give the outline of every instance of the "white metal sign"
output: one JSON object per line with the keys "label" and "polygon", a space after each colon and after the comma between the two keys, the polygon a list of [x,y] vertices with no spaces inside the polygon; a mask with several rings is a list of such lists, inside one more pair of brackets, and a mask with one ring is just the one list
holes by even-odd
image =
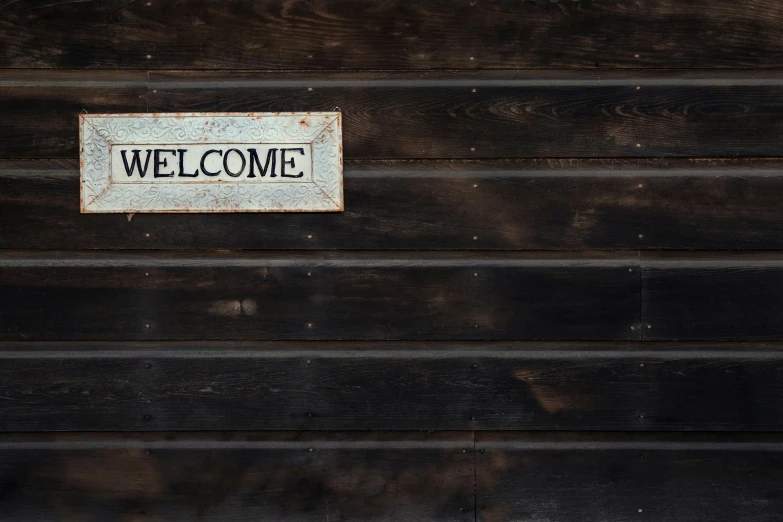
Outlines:
{"label": "white metal sign", "polygon": [[336,113],[197,113],[145,114],[84,114],[80,116],[81,213],[204,212],[318,212],[343,210],[341,115]]}

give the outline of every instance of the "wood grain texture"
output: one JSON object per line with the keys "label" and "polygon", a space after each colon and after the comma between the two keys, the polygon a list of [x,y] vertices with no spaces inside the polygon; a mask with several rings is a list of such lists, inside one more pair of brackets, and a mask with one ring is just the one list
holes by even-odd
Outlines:
{"label": "wood grain texture", "polygon": [[783,446],[779,435],[764,437],[758,435],[616,434],[544,434],[476,433],[477,520],[484,522],[578,521],[586,519],[613,522],[640,520],[691,522],[710,520],[725,522],[779,520],[783,504],[779,492],[783,485],[779,468],[783,463]]}
{"label": "wood grain texture", "polygon": [[88,73],[68,71],[4,71],[0,80],[0,141],[0,158],[41,158],[78,157],[78,116],[82,111],[93,112],[143,112],[147,110],[146,92],[146,74],[142,72],[116,71],[95,71]]}
{"label": "wood grain texture", "polygon": [[99,112],[255,111],[259,112],[341,110],[344,122],[345,159],[456,159],[538,157],[783,156],[783,148],[775,137],[782,133],[783,77],[779,72],[646,72],[604,73],[549,71],[334,73],[193,72],[151,73],[147,91],[137,72],[111,73],[104,71],[18,71],[0,83],[5,118],[0,125],[0,158],[40,158],[75,157],[78,149],[76,118],[80,111]]}
{"label": "wood grain texture", "polygon": [[708,249],[783,249],[783,161],[771,159],[574,159],[564,160],[348,161],[345,167],[346,212],[336,214],[194,214],[80,215],[78,162],[71,160],[0,161],[0,248],[21,249],[425,249],[498,250],[629,249],[691,248]]}
{"label": "wood grain texture", "polygon": [[5,487],[0,508],[5,520],[55,519],[104,520],[121,518],[231,520],[322,520],[328,511],[331,520],[480,520],[484,521],[583,520],[586,512],[612,522],[647,516],[657,520],[692,521],[777,520],[782,441],[779,435],[570,433],[475,433],[475,453],[472,433],[309,433],[205,433],[195,434],[48,434],[4,435],[0,441],[0,476]]}
{"label": "wood grain texture", "polygon": [[276,430],[625,430],[774,431],[783,429],[779,412],[783,406],[783,348],[780,344],[541,343],[425,342],[288,342],[0,343],[0,431]]}
{"label": "wood grain texture", "polygon": [[56,520],[104,521],[109,520],[295,521],[348,520],[392,521],[474,521],[472,434],[468,433],[415,434],[391,433],[375,434],[233,433],[172,434],[140,434],[114,435],[75,434],[4,436],[0,439],[0,516],[5,521]]}
{"label": "wood grain texture", "polygon": [[4,314],[0,327],[0,338],[8,340],[295,339],[575,339],[638,339],[639,288],[638,257],[634,255],[587,253],[560,255],[551,253],[474,255],[451,253],[396,252],[392,254],[370,253],[244,253],[240,252],[164,253],[61,252],[37,253],[9,251],[0,254],[0,306]]}
{"label": "wood grain texture", "polygon": [[783,340],[783,310],[780,305],[780,296],[783,289],[783,257],[778,253],[748,253],[708,252],[704,253],[642,253],[642,319],[652,327],[643,329],[644,338],[653,340]]}
{"label": "wood grain texture", "polygon": [[291,0],[170,1],[90,1],[75,3],[65,1],[19,0],[6,4],[0,12],[0,67],[26,68],[245,69],[433,69],[666,67],[670,68],[751,67],[780,67],[783,62],[783,38],[779,32],[783,8],[773,0],[730,1],[626,0],[607,2],[588,0],[572,2],[495,0],[471,2],[424,0],[357,1]]}
{"label": "wood grain texture", "polygon": [[372,158],[615,157],[688,156],[783,156],[783,147],[777,138],[783,131],[783,77],[778,73],[742,72],[727,73],[677,72],[600,73],[516,71],[512,72],[366,73],[291,73],[282,78],[279,73],[187,72],[150,74],[149,110],[155,112],[192,111],[322,111],[339,109],[343,114],[345,155],[347,159]]}

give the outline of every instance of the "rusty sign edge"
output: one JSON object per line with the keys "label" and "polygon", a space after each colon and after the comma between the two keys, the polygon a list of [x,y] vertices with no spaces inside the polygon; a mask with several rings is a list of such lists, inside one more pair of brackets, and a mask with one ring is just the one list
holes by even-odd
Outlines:
{"label": "rusty sign edge", "polygon": [[[230,112],[190,113],[123,113],[79,114],[80,153],[80,213],[220,213],[243,212],[344,212],[343,186],[342,117],[341,112],[278,112],[274,113]],[[294,143],[311,145],[312,181],[307,183],[238,183],[225,181],[197,183],[112,183],[110,155],[112,146],[143,144],[165,145],[234,144],[232,143],[275,144]]]}

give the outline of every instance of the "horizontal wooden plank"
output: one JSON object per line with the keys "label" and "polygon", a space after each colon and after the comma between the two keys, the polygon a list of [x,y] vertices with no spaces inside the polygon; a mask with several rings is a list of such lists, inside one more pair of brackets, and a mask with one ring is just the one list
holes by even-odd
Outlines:
{"label": "horizontal wooden plank", "polygon": [[780,296],[783,291],[783,256],[777,253],[748,252],[744,253],[646,253],[642,254],[642,318],[651,327],[642,329],[645,339],[659,340],[783,340],[783,326]]}
{"label": "horizontal wooden plank", "polygon": [[0,343],[0,431],[243,430],[648,430],[754,431],[783,429],[780,412],[783,407],[783,344],[500,343],[322,342],[284,342]]}
{"label": "horizontal wooden plank", "polygon": [[783,156],[783,147],[777,137],[783,130],[780,114],[783,110],[783,77],[778,73],[741,72],[729,73],[674,72],[670,73],[515,72],[369,73],[337,73],[303,74],[185,72],[150,73],[149,110],[155,112],[190,111],[322,111],[338,109],[343,113],[345,158],[618,157],[685,156]]}
{"label": "horizontal wooden plank", "polygon": [[315,520],[348,520],[485,520],[583,520],[586,512],[612,522],[645,516],[660,520],[774,520],[780,511],[781,436],[777,435],[626,434],[618,433],[480,433],[474,434],[468,433],[208,433],[5,435],[0,439],[0,478],[4,486],[0,512],[5,520],[75,519],[92,521],[134,517],[170,520],[186,517],[204,520]]}
{"label": "horizontal wooden plank", "polygon": [[69,156],[78,157],[78,116],[82,111],[93,112],[144,112],[147,108],[146,73],[121,71],[108,72],[96,71],[88,73],[65,71],[54,72],[36,71],[4,71],[0,80],[0,140],[0,158],[49,158]]}
{"label": "horizontal wooden plank", "polygon": [[150,73],[148,100],[135,72],[112,80],[102,79],[106,72],[19,71],[0,83],[5,118],[0,126],[0,158],[76,157],[78,127],[73,123],[81,109],[89,112],[146,111],[342,111],[346,159],[457,159],[535,157],[782,156],[783,147],[776,138],[783,130],[780,115],[783,110],[783,75],[779,72],[740,71],[730,72],[592,72],[532,71],[340,73],[192,72]]}
{"label": "horizontal wooden plank", "polygon": [[0,323],[0,339],[13,340],[256,339],[262,340],[287,339],[381,340],[386,339],[638,339],[639,287],[637,255],[586,253],[559,255],[550,253],[474,255],[455,253],[396,252],[392,254],[372,253],[285,253],[215,252],[187,253],[41,252],[9,251],[0,253],[0,307],[5,315]]}
{"label": "horizontal wooden plank", "polygon": [[595,1],[566,2],[497,0],[474,2],[424,0],[354,1],[267,0],[253,3],[240,0],[219,1],[159,2],[87,1],[76,4],[38,0],[22,0],[7,4],[0,13],[1,67],[71,68],[306,69],[441,69],[555,67],[600,68],[629,67],[780,67],[783,63],[783,41],[779,29],[783,6],[772,0],[750,0],[745,2],[656,0],[603,2]]}
{"label": "horizontal wooden plank", "polygon": [[0,248],[23,249],[447,249],[478,250],[651,249],[669,248],[692,249],[783,249],[783,161],[772,159],[605,159],[531,160],[387,161],[348,161],[345,168],[346,211],[338,214],[192,214],[82,215],[79,211],[78,161],[72,160],[0,160]]}
{"label": "horizontal wooden plank", "polygon": [[163,435],[96,435],[92,434],[4,436],[0,441],[0,516],[5,521],[56,520],[104,521],[109,520],[173,520],[234,521],[257,520],[299,521],[331,520],[410,521],[474,521],[474,482],[472,434],[460,434],[306,434],[231,434],[226,432],[198,434],[171,433]]}
{"label": "horizontal wooden plank", "polygon": [[783,509],[783,501],[778,493],[783,484],[779,470],[783,462],[783,445],[779,436],[769,437],[750,436],[736,437],[673,434],[669,435],[611,434],[490,434],[476,433],[477,520],[487,522],[556,520],[566,522],[589,519],[611,522],[634,520],[687,521],[749,521],[776,520]]}

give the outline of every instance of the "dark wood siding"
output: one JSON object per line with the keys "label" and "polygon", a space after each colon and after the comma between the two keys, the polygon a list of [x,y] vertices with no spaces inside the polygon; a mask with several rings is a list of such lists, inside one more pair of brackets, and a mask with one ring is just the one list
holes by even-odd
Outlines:
{"label": "dark wood siding", "polygon": [[102,521],[114,519],[120,514],[136,519],[234,521],[251,519],[309,521],[335,519],[398,521],[403,520],[474,521],[474,463],[472,435],[457,433],[419,434],[295,433],[277,432],[230,434],[224,432],[191,434],[169,433],[157,435],[133,434],[100,435],[10,436],[0,439],[0,515],[5,519],[70,520]]}
{"label": "dark wood siding", "polygon": [[1,66],[12,68],[251,69],[368,69],[589,68],[708,68],[712,67],[777,68],[783,63],[783,40],[779,28],[783,9],[776,0],[722,1],[641,0],[602,1],[498,0],[482,1],[392,0],[379,3],[371,0],[342,1],[308,0],[232,0],[218,3],[199,0],[178,3],[114,0],[72,4],[47,0],[28,0],[9,3],[0,14],[0,26],[3,30]]}
{"label": "dark wood siding", "polygon": [[78,145],[78,112],[265,111],[329,111],[339,108],[343,115],[345,157],[349,159],[571,157],[779,156],[783,146],[777,138],[783,130],[783,75],[779,72],[644,72],[512,71],[400,73],[396,72],[252,73],[222,72],[122,73],[58,71],[23,71],[10,73],[0,84],[4,117],[0,128],[8,138],[3,140],[0,156],[8,158],[39,158],[76,156]]}
{"label": "dark wood siding", "polygon": [[7,310],[0,339],[27,340],[85,339],[106,340],[143,339],[411,339],[434,340],[461,339],[638,339],[639,270],[636,256],[621,254],[520,254],[498,253],[489,256],[455,253],[336,254],[332,253],[237,253],[233,254],[153,253],[21,253],[17,251],[0,254],[0,304]]}
{"label": "dark wood siding", "polygon": [[583,520],[587,515],[601,521],[654,520],[698,521],[709,520],[779,520],[782,505],[780,497],[781,475],[775,470],[782,462],[780,436],[708,436],[689,434],[657,434],[653,436],[638,434],[502,434],[478,432],[476,436],[477,506],[479,519],[491,522],[501,520]]}
{"label": "dark wood siding", "polygon": [[782,429],[783,388],[779,376],[783,368],[783,354],[779,343],[637,343],[465,342],[296,342],[197,341],[191,342],[0,342],[0,397],[4,398],[0,429],[11,431],[214,430],[428,430],[501,429],[505,430],[774,431]]}
{"label": "dark wood siding", "polygon": [[783,284],[783,256],[777,253],[721,253],[656,254],[646,252],[642,257],[642,295],[643,315],[654,327],[644,333],[650,340],[667,339],[761,340],[783,338],[783,309],[777,305]]}
{"label": "dark wood siding", "polygon": [[[783,7],[774,1],[582,0],[388,0],[184,0],[119,1],[15,0],[0,8],[0,520],[564,521],[598,520],[749,521],[780,520],[783,416],[783,145]],[[332,214],[79,214],[78,119],[80,112],[291,111],[340,110],[343,114],[346,211]]]}
{"label": "dark wood siding", "polygon": [[196,249],[510,250],[681,249],[783,249],[783,161],[775,159],[644,159],[416,160],[348,160],[345,173],[346,212],[323,214],[170,214],[102,215],[79,215],[78,160],[0,160],[0,200],[6,212],[0,213],[0,246],[9,249]]}

